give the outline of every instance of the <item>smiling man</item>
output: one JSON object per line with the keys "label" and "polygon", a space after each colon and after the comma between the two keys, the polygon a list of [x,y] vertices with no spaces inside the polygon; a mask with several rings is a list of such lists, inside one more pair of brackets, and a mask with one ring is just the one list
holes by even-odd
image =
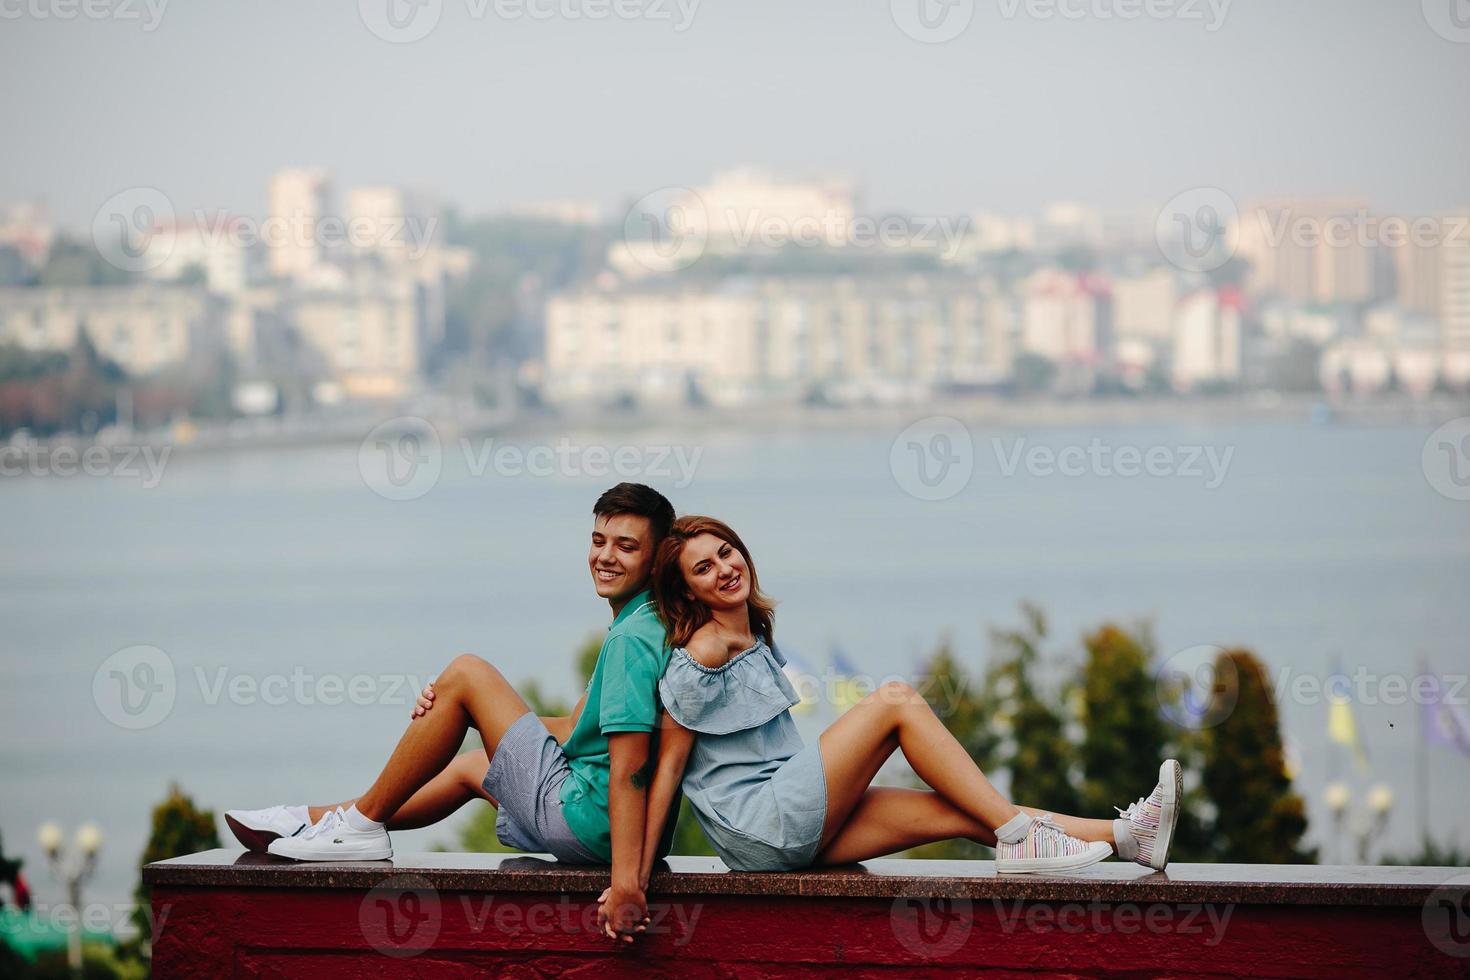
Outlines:
{"label": "smiling man", "polygon": [[[622,483],[604,492],[595,505],[588,565],[597,594],[608,601],[614,617],[584,695],[569,717],[540,719],[494,666],[474,654],[459,655],[422,694],[408,729],[373,786],[362,797],[329,807],[283,806],[225,813],[228,825],[245,847],[299,860],[381,860],[392,856],[388,830],[420,827],[444,818],[472,798],[485,798],[498,808],[496,831],[501,843],[575,863],[612,863],[608,908],[618,910],[608,929],[626,936],[647,913],[639,878],[646,810],[645,772],[658,710],[657,683],[669,658],[663,627],[655,613],[648,587],[656,550],[674,520],[673,506],[659,492],[641,484]],[[456,755],[470,726],[479,730],[486,749]]]}

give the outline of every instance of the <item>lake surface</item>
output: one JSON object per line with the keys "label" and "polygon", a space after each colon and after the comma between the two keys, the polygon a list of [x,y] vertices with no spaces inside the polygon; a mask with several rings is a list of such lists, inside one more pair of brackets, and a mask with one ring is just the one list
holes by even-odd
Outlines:
{"label": "lake surface", "polygon": [[[894,447],[898,429],[735,435],[654,428],[615,438],[591,432],[505,438],[521,449],[547,445],[540,457],[495,461],[445,434],[438,481],[417,499],[385,499],[381,472],[363,472],[358,446],[173,455],[157,487],[132,477],[28,477],[0,479],[0,614],[0,825],[7,853],[19,853],[42,902],[60,898],[33,838],[41,821],[98,822],[107,836],[91,900],[126,902],[154,806],[173,780],[211,809],[338,799],[364,790],[402,731],[413,689],[460,651],[473,651],[553,694],[575,697],[573,649],[608,621],[584,567],[592,500],[618,477],[564,475],[598,459],[573,452],[557,476],[529,476],[565,436],[572,449],[631,447],[681,511],[714,513],[738,528],[754,552],[764,588],[779,599],[779,637],[815,673],[824,671],[835,646],[863,673],[909,675],[945,636],[977,671],[983,668],[989,627],[1016,625],[1018,602],[1036,600],[1052,618],[1052,677],[1080,662],[1080,633],[1105,621],[1152,617],[1163,656],[1201,645],[1244,645],[1261,654],[1278,678],[1364,671],[1370,699],[1355,710],[1372,769],[1364,776],[1327,752],[1325,698],[1287,697],[1280,709],[1317,841],[1328,824],[1321,791],[1333,772],[1349,780],[1358,798],[1379,781],[1395,791],[1388,851],[1416,851],[1420,821],[1414,777],[1418,708],[1381,687],[1386,676],[1412,678],[1422,657],[1442,674],[1470,670],[1470,504],[1434,492],[1420,464],[1428,428],[1262,423],[1013,428],[971,425],[972,455],[939,423],[923,423]],[[138,664],[107,658],[138,645],[159,649],[173,673],[171,706],[140,729],[118,706],[110,668]],[[1431,827],[1451,837],[1470,810],[1470,757],[1430,749]],[[1159,448],[1152,476],[1114,473],[1122,447]],[[394,837],[401,850],[458,843],[454,823]],[[667,446],[699,457],[687,487]],[[832,716],[822,710],[802,721],[810,729]]]}

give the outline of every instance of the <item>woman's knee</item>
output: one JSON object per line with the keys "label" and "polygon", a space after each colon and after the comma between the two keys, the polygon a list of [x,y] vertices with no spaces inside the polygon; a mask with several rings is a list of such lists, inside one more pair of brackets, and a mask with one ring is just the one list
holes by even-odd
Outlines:
{"label": "woman's knee", "polygon": [[888,681],[883,684],[874,692],[873,699],[879,703],[895,711],[902,711],[911,709],[916,706],[927,706],[923,699],[912,685],[904,681]]}

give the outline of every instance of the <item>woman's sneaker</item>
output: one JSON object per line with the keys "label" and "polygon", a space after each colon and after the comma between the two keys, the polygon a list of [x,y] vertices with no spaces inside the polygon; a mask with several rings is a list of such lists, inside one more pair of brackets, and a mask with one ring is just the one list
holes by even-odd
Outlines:
{"label": "woman's sneaker", "polygon": [[282,837],[291,837],[311,826],[307,806],[279,805],[259,810],[227,810],[224,815],[228,827],[242,845],[251,851],[266,851],[271,842]]}
{"label": "woman's sneaker", "polygon": [[997,872],[1006,874],[1060,872],[1079,870],[1095,864],[1112,855],[1112,848],[1104,842],[1088,842],[1068,835],[1051,818],[1049,813],[1033,819],[1025,837],[1014,843],[998,842],[996,846]]}
{"label": "woman's sneaker", "polygon": [[393,856],[388,831],[380,825],[370,830],[358,830],[351,825],[344,810],[339,807],[328,812],[315,824],[295,836],[278,838],[269,845],[268,853],[301,861],[352,861],[385,860]]}
{"label": "woman's sneaker", "polygon": [[1115,822],[1115,836],[1118,840],[1119,856],[1155,870],[1162,870],[1166,867],[1182,796],[1182,768],[1176,760],[1168,759],[1161,765],[1158,783],[1150,795],[1131,804],[1126,811],[1118,808],[1120,819]]}

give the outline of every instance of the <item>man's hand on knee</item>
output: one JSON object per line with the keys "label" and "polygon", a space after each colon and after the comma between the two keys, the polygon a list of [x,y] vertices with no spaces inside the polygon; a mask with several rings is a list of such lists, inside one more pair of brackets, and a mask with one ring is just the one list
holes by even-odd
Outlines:
{"label": "man's hand on knee", "polygon": [[434,681],[430,681],[426,685],[418,697],[417,702],[411,713],[411,720],[419,717],[425,714],[432,708],[435,695],[433,688]]}

